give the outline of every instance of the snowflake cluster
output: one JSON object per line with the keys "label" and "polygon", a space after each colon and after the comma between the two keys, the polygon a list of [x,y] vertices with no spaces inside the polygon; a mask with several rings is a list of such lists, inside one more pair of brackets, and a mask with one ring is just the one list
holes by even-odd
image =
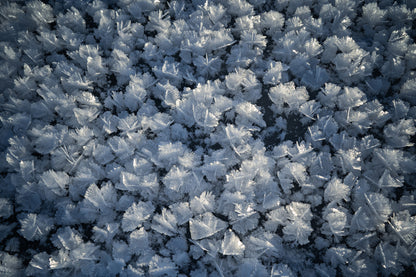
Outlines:
{"label": "snowflake cluster", "polygon": [[416,5],[411,1],[379,0],[194,0],[139,0],[33,1],[1,1],[0,10],[0,276],[393,276],[416,271],[416,34]]}

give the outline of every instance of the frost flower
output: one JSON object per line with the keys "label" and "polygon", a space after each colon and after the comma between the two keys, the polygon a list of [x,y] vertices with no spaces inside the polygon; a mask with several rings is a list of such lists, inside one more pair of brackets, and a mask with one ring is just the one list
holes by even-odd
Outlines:
{"label": "frost flower", "polygon": [[191,235],[192,239],[197,240],[209,237],[226,228],[227,227],[227,223],[216,217],[210,212],[207,212],[190,220],[189,225]]}
{"label": "frost flower", "polygon": [[225,234],[224,238],[221,244],[221,248],[223,256],[224,255],[242,255],[244,254],[245,246],[240,240],[234,233],[230,228]]}
{"label": "frost flower", "polygon": [[122,228],[124,232],[127,232],[135,230],[138,227],[151,216],[155,208],[154,207],[151,202],[140,202],[136,203],[133,203],[125,212],[123,216],[122,223]]}

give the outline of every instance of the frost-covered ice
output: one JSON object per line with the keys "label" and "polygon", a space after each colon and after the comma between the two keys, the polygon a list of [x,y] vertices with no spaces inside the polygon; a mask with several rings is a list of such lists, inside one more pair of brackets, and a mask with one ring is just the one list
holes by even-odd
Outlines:
{"label": "frost-covered ice", "polygon": [[143,0],[33,1],[0,1],[0,276],[411,276],[416,274],[416,138],[416,7],[413,1],[334,0],[276,1],[233,0],[159,1]]}

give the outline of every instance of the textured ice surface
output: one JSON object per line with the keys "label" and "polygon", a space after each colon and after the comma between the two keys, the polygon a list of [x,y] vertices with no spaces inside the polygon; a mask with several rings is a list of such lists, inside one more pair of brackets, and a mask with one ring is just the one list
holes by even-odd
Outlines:
{"label": "textured ice surface", "polygon": [[334,0],[278,1],[231,0],[161,1],[142,0],[48,1],[0,1],[0,276],[414,276],[416,263],[415,141],[416,97],[416,7],[413,1]]}

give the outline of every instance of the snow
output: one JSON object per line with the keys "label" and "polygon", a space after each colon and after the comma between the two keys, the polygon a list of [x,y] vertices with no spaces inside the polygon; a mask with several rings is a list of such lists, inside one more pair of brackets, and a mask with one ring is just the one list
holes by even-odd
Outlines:
{"label": "snow", "polygon": [[416,7],[412,1],[337,0],[277,1],[232,0],[46,1],[1,1],[0,11],[0,276],[15,276],[389,276],[416,275],[415,141],[416,129],[416,33],[414,26]]}

